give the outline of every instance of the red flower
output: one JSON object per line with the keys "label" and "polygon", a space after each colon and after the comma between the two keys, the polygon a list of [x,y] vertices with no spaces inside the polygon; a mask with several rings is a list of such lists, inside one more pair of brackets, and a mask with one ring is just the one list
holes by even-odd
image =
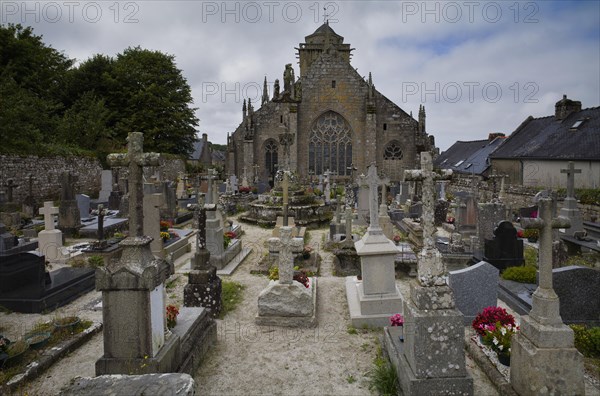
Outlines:
{"label": "red flower", "polygon": [[514,317],[507,312],[504,308],[493,306],[485,308],[481,313],[480,312],[472,323],[472,327],[479,335],[483,336],[486,334],[486,330],[490,328],[490,326],[495,326],[498,321],[504,326],[509,326],[507,325],[515,326]]}

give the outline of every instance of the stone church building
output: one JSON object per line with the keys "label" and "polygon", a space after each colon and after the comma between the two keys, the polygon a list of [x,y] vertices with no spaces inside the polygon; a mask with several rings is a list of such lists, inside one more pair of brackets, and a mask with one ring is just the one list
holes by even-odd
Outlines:
{"label": "stone church building", "polygon": [[[265,79],[260,108],[256,109],[251,101],[244,102],[242,122],[228,139],[228,149],[225,172],[242,176],[246,170],[248,177],[257,174],[260,181],[270,181],[278,168],[286,168],[296,172],[305,180],[330,170],[334,179],[343,180],[361,173],[366,174],[366,168],[372,163],[376,163],[379,169],[392,180],[402,180],[403,169],[412,169],[418,165],[418,152],[434,149],[434,138],[426,133],[424,107],[419,108],[418,121],[375,89],[370,73],[368,79],[362,78],[350,63],[353,49],[326,22],[296,48],[299,61],[299,78],[296,78],[291,64],[286,65],[283,77],[283,86],[276,80],[270,97]],[[352,169],[358,171],[353,176]]]}

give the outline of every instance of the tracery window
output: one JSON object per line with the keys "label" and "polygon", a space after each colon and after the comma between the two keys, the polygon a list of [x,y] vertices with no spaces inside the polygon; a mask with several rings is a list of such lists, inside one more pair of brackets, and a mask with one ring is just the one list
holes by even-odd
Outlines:
{"label": "tracery window", "polygon": [[386,145],[384,149],[384,159],[387,160],[401,160],[403,156],[402,150],[401,150],[399,142],[393,140]]}
{"label": "tracery window", "polygon": [[350,124],[339,114],[332,111],[328,111],[315,120],[310,130],[309,145],[309,171],[313,172],[317,175],[322,174],[327,170],[332,171],[335,175],[344,176],[352,174],[348,168],[352,163],[352,138]]}
{"label": "tracery window", "polygon": [[276,167],[278,159],[278,144],[274,139],[270,139],[265,142],[265,167],[270,175],[274,175],[276,171]]}

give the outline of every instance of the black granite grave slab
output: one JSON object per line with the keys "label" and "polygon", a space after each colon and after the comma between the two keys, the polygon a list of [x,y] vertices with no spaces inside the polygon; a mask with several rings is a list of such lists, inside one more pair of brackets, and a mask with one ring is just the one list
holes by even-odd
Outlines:
{"label": "black granite grave slab", "polygon": [[523,251],[523,241],[517,237],[517,232],[511,222],[505,221],[501,221],[494,231],[494,239],[485,239],[484,260],[501,270],[513,266],[520,266],[524,264]]}
{"label": "black granite grave slab", "polygon": [[600,326],[600,270],[586,267],[576,266],[569,266],[553,269],[553,286],[560,300],[560,314],[564,322],[570,324],[585,324],[593,326]]}

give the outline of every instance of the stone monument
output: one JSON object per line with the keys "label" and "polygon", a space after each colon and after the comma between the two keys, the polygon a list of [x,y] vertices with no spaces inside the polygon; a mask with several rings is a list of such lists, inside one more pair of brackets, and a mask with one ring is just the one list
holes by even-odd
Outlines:
{"label": "stone monument", "polygon": [[552,240],[553,229],[569,228],[569,219],[561,216],[553,218],[553,199],[541,197],[538,201],[538,218],[523,218],[520,223],[525,229],[539,229],[539,285],[532,297],[532,308],[528,316],[521,316],[521,331],[514,336],[512,342],[510,380],[513,387],[518,394],[550,394],[581,395],[585,393],[582,356],[574,346],[574,334],[572,329],[564,324],[559,313],[560,303],[557,295],[553,288],[552,261]]}
{"label": "stone monument", "polygon": [[395,281],[395,269],[394,260],[398,251],[394,243],[385,236],[379,224],[378,203],[378,188],[382,181],[378,176],[376,167],[373,163],[368,169],[368,173],[363,181],[369,188],[369,201],[370,224],[363,238],[355,243],[356,253],[360,256],[362,280],[352,277],[346,277],[346,292],[352,323],[356,328],[365,325],[373,327],[382,327],[389,324],[388,317],[396,313],[401,312],[402,304],[400,293]]}
{"label": "stone monument", "polygon": [[81,219],[79,209],[75,195],[75,185],[77,181],[77,177],[68,172],[66,172],[61,175],[61,201],[59,207],[59,215],[58,228],[67,235],[74,235],[81,227]]}
{"label": "stone monument", "polygon": [[567,195],[564,201],[564,205],[560,212],[560,216],[567,217],[570,221],[571,227],[565,230],[564,233],[571,236],[576,232],[583,231],[583,223],[581,215],[577,205],[577,201],[575,198],[574,188],[575,182],[575,174],[581,173],[581,169],[575,169],[573,161],[569,161],[569,167],[566,169],[561,169],[561,173],[567,174]]}
{"label": "stone monument", "polygon": [[386,329],[385,336],[385,347],[396,369],[401,389],[404,394],[473,395],[473,381],[466,370],[464,346],[464,332],[463,315],[457,310],[452,290],[448,285],[448,275],[440,253],[436,248],[434,237],[435,230],[434,221],[435,179],[449,179],[453,171],[443,169],[440,174],[434,172],[430,152],[421,152],[421,170],[405,170],[405,179],[422,181],[423,213],[422,217],[424,242],[423,248],[418,255],[417,271],[418,277],[410,283],[410,298],[405,299],[403,309],[404,319],[404,342],[401,342]]}
{"label": "stone monument", "polygon": [[54,215],[59,214],[59,209],[53,206],[53,201],[48,201],[44,203],[44,207],[39,209],[39,213],[44,216],[44,230],[39,232],[38,237],[38,244],[40,253],[45,256],[48,261],[53,261],[62,258],[61,248],[63,247],[62,232],[54,227]]}

